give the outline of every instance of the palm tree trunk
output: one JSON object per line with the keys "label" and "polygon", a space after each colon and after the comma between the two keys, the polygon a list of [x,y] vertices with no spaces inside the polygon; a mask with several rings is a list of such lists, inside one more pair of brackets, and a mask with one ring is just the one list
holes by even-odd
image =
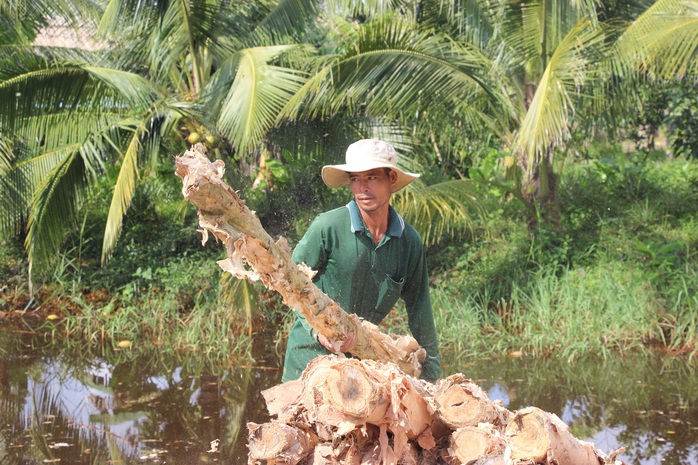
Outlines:
{"label": "palm tree trunk", "polygon": [[558,184],[559,176],[553,171],[553,147],[548,147],[543,157],[538,158],[530,169],[524,171],[524,178],[522,182],[522,190],[523,196],[530,207],[529,211],[532,212],[527,221],[529,231],[535,230],[542,224],[558,231],[561,227],[561,214],[558,195]]}

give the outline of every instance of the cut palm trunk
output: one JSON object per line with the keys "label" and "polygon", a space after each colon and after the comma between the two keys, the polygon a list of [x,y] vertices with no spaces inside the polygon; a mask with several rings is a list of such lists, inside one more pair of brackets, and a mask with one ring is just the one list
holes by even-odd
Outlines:
{"label": "cut palm trunk", "polygon": [[254,460],[295,465],[307,457],[313,450],[318,441],[317,436],[309,430],[278,422],[271,422],[259,425],[251,422],[247,424],[248,430],[248,439],[249,457]]}
{"label": "cut palm trunk", "polygon": [[492,402],[487,394],[475,383],[461,374],[455,374],[438,382],[434,399],[439,418],[448,426],[453,429],[469,426],[476,426],[480,423],[505,424],[508,420],[508,411]]}
{"label": "cut palm trunk", "polygon": [[247,207],[232,188],[223,181],[224,163],[219,160],[212,162],[208,159],[203,144],[197,144],[176,159],[176,173],[183,181],[182,193],[198,210],[199,222],[205,243],[210,233],[225,245],[228,258],[218,262],[221,268],[242,279],[261,279],[265,286],[280,293],[286,304],[300,312],[307,320],[311,327],[324,336],[338,348],[351,332],[355,335],[355,343],[350,352],[356,357],[395,363],[406,373],[419,377],[426,352],[411,336],[396,337],[381,332],[377,326],[345,312],[340,306],[317,288],[312,281],[313,272],[306,266],[293,263],[288,245],[282,236],[276,243],[264,229],[256,216]]}
{"label": "cut palm trunk", "polygon": [[[329,463],[375,465],[429,464],[468,465],[596,465],[617,464],[614,453],[606,457],[591,444],[575,439],[556,415],[531,407],[513,413],[490,399],[485,392],[462,374],[452,375],[433,384],[404,374],[394,365],[368,360],[359,360],[330,355],[313,359],[299,379],[272,387],[262,392],[271,414],[277,418],[271,423],[284,421],[292,426],[305,425],[320,441],[300,465],[323,464]],[[287,455],[280,455],[278,460],[288,460]]]}
{"label": "cut palm trunk", "polygon": [[597,452],[593,444],[573,438],[566,424],[555,415],[534,407],[528,407],[517,412],[507,426],[505,432],[511,451],[511,458],[515,460],[532,460],[536,463],[563,465],[597,465],[604,462]]}
{"label": "cut palm trunk", "polygon": [[333,359],[322,358],[313,360],[303,374],[304,388],[301,402],[308,413],[310,421],[336,428],[336,434],[343,435],[367,423],[378,425],[385,419],[389,402],[387,386],[387,377],[379,370],[370,370],[358,360],[348,358],[342,363],[333,363]]}
{"label": "cut palm trunk", "polygon": [[506,443],[504,439],[497,429],[491,424],[481,424],[478,426],[468,426],[459,428],[453,432],[449,439],[448,447],[444,449],[443,458],[451,465],[470,465],[487,460],[493,460],[497,457],[501,457],[506,448]]}

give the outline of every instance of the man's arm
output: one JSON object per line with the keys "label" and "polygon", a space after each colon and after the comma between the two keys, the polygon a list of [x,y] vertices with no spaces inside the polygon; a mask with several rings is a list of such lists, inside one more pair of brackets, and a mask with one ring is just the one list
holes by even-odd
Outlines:
{"label": "man's arm", "polygon": [[403,289],[402,296],[406,307],[408,318],[408,323],[413,336],[426,351],[427,355],[423,365],[421,378],[433,382],[441,377],[441,363],[437,336],[432,308],[430,300],[428,272],[424,253],[422,249]]}

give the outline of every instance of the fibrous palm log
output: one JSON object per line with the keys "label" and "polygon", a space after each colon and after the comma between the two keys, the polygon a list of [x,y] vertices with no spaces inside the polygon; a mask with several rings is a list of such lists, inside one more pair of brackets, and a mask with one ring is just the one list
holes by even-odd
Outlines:
{"label": "fibrous palm log", "polygon": [[456,374],[438,381],[434,400],[438,417],[447,425],[453,429],[469,426],[476,426],[481,423],[503,424],[507,422],[508,411],[499,405],[492,402],[487,394],[475,383],[461,374]]}
{"label": "fibrous palm log", "polygon": [[393,463],[401,457],[415,455],[410,452],[415,446],[420,449],[432,449],[437,445],[430,429],[435,413],[425,397],[426,391],[423,386],[428,383],[405,374],[395,365],[369,360],[360,360],[327,356],[317,358],[310,362],[300,379],[275,386],[262,392],[271,414],[290,423],[301,422],[312,425],[321,440],[336,442],[337,438],[360,430],[364,436],[375,436],[375,448],[364,452],[366,456],[378,455],[377,463]]}
{"label": "fibrous palm log", "polygon": [[593,444],[575,439],[570,433],[567,425],[554,414],[542,410],[536,407],[528,407],[517,412],[506,427],[505,434],[508,443],[511,448],[511,459],[516,460],[531,460],[535,463],[554,463],[560,465],[578,465],[599,463],[597,452]]}
{"label": "fibrous palm log", "polygon": [[263,424],[248,423],[248,439],[249,457],[253,460],[273,461],[290,465],[296,465],[313,451],[315,446],[318,442],[317,436],[308,428],[303,428],[276,421]]}
{"label": "fibrous palm log", "polygon": [[205,243],[210,233],[227,247],[227,258],[218,262],[222,269],[242,279],[261,279],[265,286],[278,292],[286,304],[300,312],[314,329],[325,336],[338,349],[350,333],[354,333],[355,341],[351,351],[354,357],[395,363],[406,373],[419,377],[426,352],[411,336],[391,336],[380,331],[377,326],[346,312],[336,303],[314,285],[312,281],[313,271],[303,264],[299,266],[292,262],[289,246],[284,238],[274,241],[263,228],[258,218],[247,207],[234,190],[223,181],[224,163],[219,160],[212,162],[207,158],[205,147],[199,143],[175,159],[176,173],[183,181],[182,193],[198,210],[199,222]]}
{"label": "fibrous palm log", "polygon": [[482,423],[477,426],[469,426],[461,427],[452,432],[447,445],[442,452],[443,458],[451,465],[472,465],[484,459],[492,459],[502,456],[506,449],[506,443],[502,435],[492,424],[486,423]]}

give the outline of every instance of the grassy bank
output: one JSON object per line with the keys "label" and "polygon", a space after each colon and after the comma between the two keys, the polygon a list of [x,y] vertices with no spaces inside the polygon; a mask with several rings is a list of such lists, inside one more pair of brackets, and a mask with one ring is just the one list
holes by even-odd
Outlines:
{"label": "grassy bank", "polygon": [[[433,302],[443,350],[451,356],[492,355],[560,356],[570,360],[580,356],[658,347],[695,358],[698,354],[698,266],[695,255],[698,244],[698,162],[635,154],[634,158],[610,149],[608,153],[585,163],[569,165],[561,184],[562,228],[528,232],[520,205],[495,190],[483,192],[483,216],[476,216],[471,234],[429,247],[428,256],[433,287]],[[267,337],[275,340],[277,354],[283,353],[290,314],[275,297],[257,285],[250,285],[224,277],[214,261],[224,256],[221,245],[211,242],[203,247],[196,233],[195,211],[182,203],[176,181],[154,181],[139,193],[128,214],[118,249],[105,268],[99,266],[102,221],[105,201],[97,195],[51,274],[45,276],[32,297],[27,292],[20,242],[5,243],[0,254],[0,272],[7,277],[0,290],[1,321],[40,326],[42,335],[96,348],[129,346],[129,350],[157,350],[207,353],[212,358],[246,360],[258,357],[253,343]],[[260,218],[276,218],[276,224],[267,226],[273,235],[285,234],[292,245],[304,230],[294,218],[312,218],[311,207],[278,199],[296,197],[276,192],[273,203],[256,194],[249,197]],[[402,333],[408,330],[398,311],[385,325]],[[284,207],[283,222],[274,212]]]}
{"label": "grassy bank", "polygon": [[696,249],[698,245],[698,165],[694,162],[637,156],[632,160],[612,151],[611,156],[573,167],[566,172],[562,182],[563,228],[559,233],[546,232],[530,235],[514,211],[503,208],[491,212],[469,240],[433,251],[429,259],[440,264],[433,273],[435,280],[435,304],[443,344],[450,350],[461,354],[489,353],[500,354],[557,355],[570,359],[583,354],[595,354],[658,347],[695,358],[698,354],[698,267]]}

